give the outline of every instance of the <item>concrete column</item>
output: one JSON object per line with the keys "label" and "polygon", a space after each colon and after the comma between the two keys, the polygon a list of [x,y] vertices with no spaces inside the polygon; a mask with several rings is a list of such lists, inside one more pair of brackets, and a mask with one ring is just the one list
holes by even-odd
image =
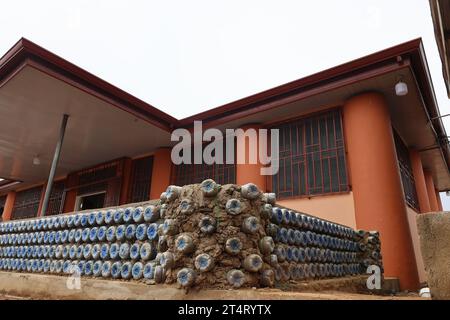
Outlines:
{"label": "concrete column", "polygon": [[[261,190],[266,191],[266,176],[261,175],[260,170],[263,166],[259,161],[259,156],[258,152],[259,148],[259,138],[258,131],[262,125],[256,124],[248,125],[240,127],[245,131],[249,129],[256,129],[257,140],[256,138],[257,144],[255,145],[250,145],[247,137],[245,140],[245,146],[240,146],[238,141],[236,146],[237,158],[239,157],[240,152],[245,152],[245,156],[246,162],[242,164],[236,163],[236,184],[242,185],[250,182],[256,184]],[[256,152],[257,158],[257,164],[251,164],[249,156],[252,152]]]}
{"label": "concrete column", "polygon": [[72,189],[72,190],[67,191],[65,196],[63,208],[63,213],[69,213],[75,211],[75,207],[77,194],[77,190],[76,189]]}
{"label": "concrete column", "polygon": [[418,151],[414,149],[410,149],[410,159],[414,178],[415,182],[415,186],[419,204],[420,211],[421,213],[430,212],[431,210],[427,189],[422,163],[420,155]]}
{"label": "concrete column", "polygon": [[40,211],[40,216],[45,216],[50,198],[51,192],[56,171],[59,160],[63,142],[68,119],[70,115],[64,114],[62,120],[60,130],[59,138],[56,145],[54,155],[49,174],[47,182],[45,189],[44,199],[43,199]]}
{"label": "concrete column", "polygon": [[389,111],[383,96],[377,93],[364,93],[352,98],[346,102],[343,111],[344,132],[347,149],[347,157],[350,170],[356,217],[356,224],[358,228],[368,230],[378,230],[381,236],[383,261],[385,269],[385,275],[399,278],[401,289],[416,290],[419,286],[418,272],[407,217],[406,206],[403,193],[395,148]]}
{"label": "concrete column", "polygon": [[438,206],[439,211],[443,211],[443,208],[441,200],[439,191],[436,188],[436,195]]}
{"label": "concrete column", "polygon": [[436,195],[435,187],[433,179],[431,172],[427,171],[424,172],[426,183],[427,189],[430,205],[431,211],[434,212],[440,211],[438,201]]}
{"label": "concrete column", "polygon": [[153,163],[151,183],[150,194],[150,199],[159,199],[161,193],[165,191],[167,187],[171,184],[171,173],[172,169],[171,152],[171,148],[160,148],[154,153],[153,158]]}
{"label": "concrete column", "polygon": [[16,196],[16,192],[12,191],[11,191],[9,192],[8,192],[6,200],[2,217],[3,221],[7,221],[11,220],[12,213]]}

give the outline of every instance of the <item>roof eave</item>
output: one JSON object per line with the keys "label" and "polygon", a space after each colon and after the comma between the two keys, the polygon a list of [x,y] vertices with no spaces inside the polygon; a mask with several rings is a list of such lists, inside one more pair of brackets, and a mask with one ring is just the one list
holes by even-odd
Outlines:
{"label": "roof eave", "polygon": [[65,77],[71,79],[76,83],[88,88],[97,93],[115,101],[128,111],[160,128],[170,132],[174,126],[178,123],[177,119],[124,91],[79,67],[32,42],[22,37],[4,56],[0,58],[0,87],[2,84],[3,80],[17,68],[28,61],[32,61]]}
{"label": "roof eave", "polygon": [[265,100],[279,96],[288,94],[293,91],[305,90],[309,87],[332,81],[335,79],[355,73],[364,68],[375,68],[378,64],[396,60],[398,56],[401,56],[419,49],[421,45],[421,39],[419,38],[383,50],[346,63],[302,78],[250,96],[226,104],[194,115],[180,120],[179,125],[184,126],[188,125],[195,120],[207,121],[223,114],[232,112],[238,114],[240,110],[251,104],[263,103]]}

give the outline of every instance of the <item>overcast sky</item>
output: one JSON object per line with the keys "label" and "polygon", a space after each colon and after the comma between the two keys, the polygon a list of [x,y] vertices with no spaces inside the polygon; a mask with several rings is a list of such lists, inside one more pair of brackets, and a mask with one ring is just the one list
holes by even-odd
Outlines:
{"label": "overcast sky", "polygon": [[[446,91],[441,71],[441,63],[435,42],[428,0],[319,0],[271,1],[227,0],[131,1],[97,0],[75,1],[15,1],[2,2],[2,13],[0,17],[0,54],[4,53],[21,37],[25,37],[177,118],[182,118],[293,80],[415,38],[422,37],[442,115],[449,113]],[[443,196],[444,208],[450,211],[450,199]],[[450,132],[450,119],[445,119],[447,132]]]}

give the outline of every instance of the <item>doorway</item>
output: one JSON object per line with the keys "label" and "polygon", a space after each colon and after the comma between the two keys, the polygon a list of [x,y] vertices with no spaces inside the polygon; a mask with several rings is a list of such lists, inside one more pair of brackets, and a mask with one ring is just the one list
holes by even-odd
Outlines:
{"label": "doorway", "polygon": [[76,206],[76,210],[85,210],[103,208],[104,206],[106,194],[105,190],[104,192],[100,192],[92,194],[82,195],[77,197]]}

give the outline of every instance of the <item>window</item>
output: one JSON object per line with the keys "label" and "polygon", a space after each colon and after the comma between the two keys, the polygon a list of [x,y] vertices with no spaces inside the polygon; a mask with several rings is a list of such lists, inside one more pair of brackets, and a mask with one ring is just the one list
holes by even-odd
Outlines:
{"label": "window", "polygon": [[124,159],[118,159],[73,173],[68,176],[66,183],[66,190],[76,190],[77,196],[97,193],[106,192],[104,203],[105,207],[115,206],[119,204],[122,179],[124,164]]}
{"label": "window", "polygon": [[340,110],[334,110],[297,120],[274,127],[280,130],[279,174],[272,176],[272,189],[279,199],[300,196],[306,196],[349,191],[341,116]]}
{"label": "window", "polygon": [[49,199],[46,215],[53,215],[60,214],[62,211],[62,207],[61,205],[65,188],[65,180],[60,180],[62,181],[56,181],[53,183]]}
{"label": "window", "polygon": [[39,186],[33,188],[17,192],[13,208],[12,215],[11,219],[19,219],[35,217],[38,215],[39,204],[40,202],[43,186]]}
{"label": "window", "polygon": [[[236,168],[235,164],[215,164],[211,165],[203,164],[182,164],[178,165],[173,165],[173,173],[172,180],[174,184],[181,186],[190,184],[199,183],[206,179],[212,179],[220,184],[232,184],[236,182]],[[225,139],[223,142],[224,158],[226,148],[225,143]],[[222,161],[225,162],[225,159]],[[193,158],[193,151],[192,156]]]}
{"label": "window", "polygon": [[76,209],[79,210],[87,210],[92,209],[103,208],[105,200],[106,192],[102,192],[98,193],[86,195],[85,195],[77,197]]}
{"label": "window", "polygon": [[102,181],[110,179],[116,177],[117,167],[118,166],[117,162],[112,162],[100,165],[93,168],[85,169],[78,173],[78,180],[79,185],[87,185],[97,183],[98,181]]}
{"label": "window", "polygon": [[411,207],[419,211],[419,207],[414,178],[411,165],[408,148],[396,131],[393,129],[395,145],[397,154],[397,156],[404,193],[406,203]]}
{"label": "window", "polygon": [[145,201],[149,199],[150,193],[151,182],[153,165],[153,156],[132,160],[131,182],[130,193],[128,201],[131,203]]}

